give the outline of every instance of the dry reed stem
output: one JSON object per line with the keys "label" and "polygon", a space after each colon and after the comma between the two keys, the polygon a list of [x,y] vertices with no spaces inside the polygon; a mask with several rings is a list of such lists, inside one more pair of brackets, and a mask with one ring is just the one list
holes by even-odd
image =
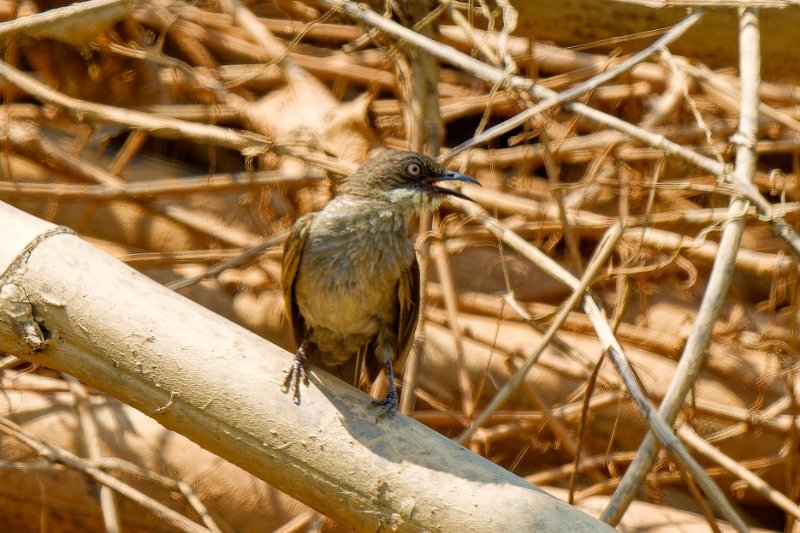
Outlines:
{"label": "dry reed stem", "polygon": [[548,127],[541,129],[540,138],[541,143],[544,148],[544,163],[547,176],[551,191],[557,209],[558,219],[562,226],[563,236],[574,271],[579,275],[583,273],[584,267],[578,243],[578,239],[569,222],[564,201],[564,192],[559,186],[561,181],[560,174],[560,166],[556,164],[553,154],[553,149],[557,149],[557,142],[555,148],[550,145],[549,138]]}
{"label": "dry reed stem", "polygon": [[685,469],[678,465],[676,465],[676,469],[680,475],[681,480],[689,493],[692,499],[701,511],[712,533],[721,533],[721,530],[716,521],[713,510],[709,507],[708,503],[704,500],[701,493],[693,479],[688,474]]}
{"label": "dry reed stem", "polygon": [[[121,190],[125,188],[125,182],[117,176],[81,158],[74,155],[42,137],[37,126],[31,123],[19,123],[15,121],[3,125],[0,129],[0,139],[11,145],[17,151],[35,162],[43,162],[48,166],[64,171],[83,180],[96,182],[110,190]],[[167,218],[180,223],[197,232],[207,234],[221,241],[238,246],[247,246],[259,241],[258,237],[245,231],[231,228],[210,213],[175,205],[163,205],[159,203],[149,204],[154,210]],[[15,186],[7,184],[3,188],[12,192]]]}
{"label": "dry reed stem", "polygon": [[[787,436],[799,423],[794,422],[790,415],[780,415],[781,411],[787,409],[790,405],[784,397],[765,410],[749,409],[727,405],[698,397],[693,403],[693,409],[702,414],[739,423],[724,430],[724,438],[743,434],[755,428]],[[704,369],[729,382],[737,382],[749,390],[758,390],[763,387],[763,376],[759,374],[743,374],[741,366],[716,363],[712,361],[704,362]],[[664,334],[662,343],[647,343],[648,336],[658,336],[660,331],[642,328],[631,333],[630,328],[636,328],[628,324],[621,324],[617,335],[628,344],[640,347],[662,356],[673,346],[669,344],[671,337]],[[590,322],[583,314],[573,313],[565,323],[563,329],[588,334],[594,331]],[[550,362],[539,362],[540,366],[571,379],[582,380],[587,379],[587,374],[579,373]],[[466,337],[494,351],[501,356],[507,358],[518,357],[518,354],[508,352],[494,345],[488,340],[467,334]],[[440,325],[445,325],[444,313],[431,308],[425,312],[429,320]],[[621,388],[611,373],[600,380],[605,388]],[[474,309],[468,309],[471,296],[465,295],[459,300],[463,310],[477,311]],[[569,353],[570,347],[565,341],[552,343],[563,353]],[[683,340],[677,339],[678,346],[670,358],[677,360]],[[493,306],[478,311],[486,311],[484,316],[497,317]],[[523,316],[522,321],[534,325],[525,318],[527,311],[520,307],[514,309]],[[513,317],[509,311],[509,316],[501,315],[503,320],[519,321],[520,317]],[[650,397],[657,401],[664,397],[656,392],[650,392]],[[583,363],[582,359],[573,357],[579,364]],[[556,312],[553,307],[549,314]]]}
{"label": "dry reed stem", "polygon": [[225,270],[239,266],[258,257],[266,250],[284,242],[289,233],[288,229],[279,232],[266,239],[250,246],[232,258],[221,261],[210,267],[203,273],[167,283],[165,286],[176,291],[195,284],[205,279],[214,277]]}
{"label": "dry reed stem", "polygon": [[[800,258],[800,238],[791,226],[781,217],[776,215],[770,203],[748,182],[744,182],[717,161],[685,148],[661,135],[646,130],[584,104],[573,102],[565,102],[563,108],[610,128],[670,155],[680,157],[692,165],[710,172],[724,179],[757,207],[761,215],[772,223],[775,233],[789,245],[796,257]],[[425,37],[378,15],[365,6],[344,0],[325,0],[321,2],[330,7],[337,7],[350,16],[398,37],[407,43],[428,51],[443,60],[491,83],[506,85],[525,91],[535,98],[553,98],[557,95],[550,90],[535,84],[529,79],[517,76],[507,76],[505,72],[460,53],[454,49]]]}
{"label": "dry reed stem", "polygon": [[[751,423],[749,418],[745,418],[743,421],[705,436],[705,439],[711,442],[720,442],[740,436],[751,430]],[[784,396],[757,413],[760,420],[770,421],[776,424],[780,424],[779,415],[792,405],[791,398]],[[792,419],[789,423],[785,425],[787,434],[790,436],[797,430],[797,421]],[[788,415],[783,415],[784,420]]]}
{"label": "dry reed stem", "polygon": [[[67,383],[75,399],[75,406],[79,421],[84,444],[90,463],[102,459],[102,453],[100,447],[100,440],[95,417],[86,388],[75,378],[67,374],[61,374]],[[117,533],[121,531],[118,508],[111,488],[106,485],[101,485],[99,491],[99,498],[104,527],[108,533]]]}
{"label": "dry reed stem", "polygon": [[[616,235],[612,232],[608,234],[606,239],[598,246],[586,271],[580,281],[574,278],[565,270],[553,262],[550,266],[551,270],[557,271],[562,278],[567,280],[572,292],[559,310],[534,351],[526,358],[523,364],[495,395],[480,417],[476,418],[472,425],[458,437],[460,443],[468,442],[476,430],[482,426],[489,414],[499,408],[518,387],[527,374],[539,358],[573,308],[584,298],[586,289],[613,249],[619,236],[619,230]],[[527,243],[520,247],[514,246],[516,240],[507,243],[519,251],[533,249]],[[477,217],[486,216],[464,202],[463,209],[473,211]],[[491,227],[500,226],[495,221]],[[510,234],[505,230],[504,234],[507,238]],[[545,264],[553,261],[548,258]],[[537,261],[539,267],[544,263]]]}
{"label": "dry reed stem", "polygon": [[180,197],[200,193],[232,192],[267,187],[276,187],[297,188],[310,185],[324,179],[323,174],[310,170],[306,172],[280,171],[257,171],[226,174],[215,174],[211,176],[160,179],[140,182],[125,182],[118,186],[105,184],[91,185],[56,183],[20,182],[22,181],[0,182],[0,194],[22,198],[35,198],[82,199],[97,201],[107,201],[123,199],[147,201],[172,196]]}
{"label": "dry reed stem", "polygon": [[[552,342],[552,346],[575,361],[582,370],[578,370],[573,366],[557,361],[540,361],[537,366],[549,370],[566,378],[578,381],[583,381],[589,378],[591,367],[585,363],[586,359],[585,355],[571,346],[565,341],[556,336]],[[496,337],[485,337],[476,332],[465,330],[462,337],[468,339],[477,345],[492,351],[493,354],[508,360],[513,360],[522,358],[519,353],[506,350],[497,345]],[[448,328],[449,324],[446,312],[434,307],[430,307],[424,312],[427,320],[444,328]],[[618,380],[612,372],[602,374],[601,381],[603,385],[615,388]],[[531,321],[524,321],[543,334],[547,329]],[[479,388],[476,398],[480,396],[481,389]]]}
{"label": "dry reed stem", "polygon": [[280,527],[272,531],[272,533],[294,533],[300,531],[309,531],[308,527],[318,514],[313,511],[310,510],[300,513]]}
{"label": "dry reed stem", "polygon": [[599,86],[628,71],[677,39],[702,18],[705,12],[701,9],[693,12],[653,43],[624,61],[582,83],[574,85],[564,92],[548,97],[541,102],[525,110],[514,117],[491,128],[455,147],[449,152],[447,157],[451,158],[460,152],[474,146],[488,141],[512,130],[531,118],[544,113],[550,109],[576,99],[586,93],[590,92]]}
{"label": "dry reed stem", "polygon": [[5,38],[12,35],[23,34],[39,37],[46,37],[61,40],[79,47],[84,45],[96,35],[102,32],[119,20],[131,14],[139,2],[135,0],[90,0],[30,15],[0,23],[0,37]]}
{"label": "dry reed stem", "polygon": [[[602,54],[593,54],[542,42],[532,43],[527,37],[510,36],[507,40],[506,45],[517,62],[529,60],[541,70],[575,76],[579,79],[586,79],[607,69],[617,61],[609,61],[609,56]],[[443,44],[447,44],[464,53],[471,53],[475,48],[471,43],[475,40],[486,43],[489,48],[496,48],[497,42],[495,36],[483,30],[474,28],[470,30],[471,37],[467,38],[461,28],[444,25],[440,27]],[[638,81],[644,81],[659,87],[665,84],[666,74],[661,66],[650,63],[640,63],[631,71],[631,77]]]}
{"label": "dry reed stem", "polygon": [[[601,484],[594,485],[580,491],[576,495],[576,503],[592,496],[604,495],[611,494],[619,484],[620,478],[613,478]],[[680,473],[659,471],[659,472],[647,474],[646,484],[657,487],[683,484],[683,479]],[[785,463],[785,458],[766,457],[739,461],[742,466],[749,469],[754,469],[767,468]],[[732,476],[727,470],[721,467],[711,467],[706,469],[708,476],[713,479],[728,479]]]}
{"label": "dry reed stem", "polygon": [[0,76],[42,102],[58,106],[80,121],[90,119],[119,125],[147,132],[154,136],[171,139],[181,139],[228,148],[238,151],[247,157],[252,157],[274,150],[281,154],[293,156],[338,174],[348,174],[354,172],[354,165],[325,156],[286,146],[278,147],[274,145],[264,136],[250,132],[156,116],[148,113],[89,102],[67,96],[46,86],[4,62],[0,61]]}
{"label": "dry reed stem", "polygon": [[[747,202],[734,197],[729,204],[730,218],[724,225],[719,251],[710,275],[707,287],[691,332],[687,340],[677,369],[659,409],[659,414],[672,425],[698,375],[710,340],[712,330],[732,278],[731,272],[744,228],[743,212],[747,209]],[[758,18],[755,9],[746,9],[740,15],[740,69],[742,77],[742,101],[736,161],[736,182],[752,181],[757,157],[754,149],[758,116],[758,88],[760,77],[760,56]],[[637,456],[626,472],[601,518],[609,524],[616,525],[633,499],[658,454],[659,444],[653,434],[649,433],[640,447]]]}
{"label": "dry reed stem", "polygon": [[[438,65],[434,59],[423,51],[399,47],[390,51],[385,55],[394,60],[394,90],[398,95],[399,112],[406,118],[404,123],[410,149],[436,157],[440,151],[443,128],[440,105]],[[425,314],[419,313],[417,331],[407,361],[407,370],[403,376],[403,388],[400,399],[400,409],[405,415],[413,412],[418,392],[419,373],[422,367],[425,341]],[[423,236],[420,240],[419,253],[420,283],[421,291],[419,302],[420,309],[424,309],[427,303],[426,288],[429,279],[431,252],[431,242]],[[428,2],[390,6],[397,16],[408,20],[409,24],[424,24]],[[472,413],[472,393],[463,363],[463,350],[458,360],[458,372],[461,377],[462,401],[466,413]],[[428,212],[419,218],[419,233],[424,236],[428,235],[434,224],[434,217]],[[449,280],[449,265],[445,259],[436,265],[443,279]],[[456,341],[455,348],[459,349],[457,322],[452,325]],[[428,24],[419,29],[429,36],[432,30]]]}
{"label": "dry reed stem", "polygon": [[113,457],[105,457],[91,462],[92,465],[105,470],[116,470],[131,474],[139,478],[146,479],[155,483],[167,489],[179,492],[183,494],[189,504],[201,518],[206,527],[214,533],[221,533],[221,529],[202,502],[200,498],[190,486],[183,481],[174,479],[157,473],[125,460]]}
{"label": "dry reed stem", "polygon": [[24,362],[12,355],[8,355],[0,359],[0,373],[1,373],[14,368]]}
{"label": "dry reed stem", "polygon": [[[703,209],[629,216],[622,219],[600,215],[584,210],[567,209],[566,216],[571,228],[577,231],[587,230],[597,234],[620,222],[627,226],[623,238],[659,251],[666,250],[676,254],[680,253],[709,265],[718,255],[718,244],[707,239],[708,230],[725,223],[731,216],[729,211],[721,209]],[[555,206],[497,191],[470,188],[470,194],[485,209],[506,214],[520,214],[530,219],[554,221],[556,230],[561,227]],[[742,248],[736,258],[736,268],[762,276],[771,275],[777,271],[781,274],[791,274],[798,269],[794,259],[784,255],[758,252]],[[637,226],[674,226],[679,224],[707,227],[696,236],[688,236],[652,227],[637,228]],[[796,212],[800,204],[786,204],[774,210],[784,217]],[[742,214],[754,219],[757,215],[754,208]],[[547,230],[544,226],[534,231]]]}
{"label": "dry reed stem", "polygon": [[[739,531],[748,531],[748,527],[708,474],[678,440],[670,425],[644,396],[641,392],[638,380],[635,379],[622,350],[612,332],[600,330],[598,336],[603,346],[605,355],[611,359],[625,382],[626,389],[629,391],[634,402],[648,421],[651,431],[648,436],[653,435],[660,445],[668,449],[691,474],[718,512]],[[595,301],[590,299],[585,308],[587,313],[594,322],[605,314]],[[631,489],[623,485],[624,476],[615,494],[628,495]],[[633,468],[632,464],[626,471],[626,476]],[[614,503],[613,497],[607,509]],[[640,482],[634,490],[639,490]],[[662,407],[667,398],[661,402]]]}
{"label": "dry reed stem", "polygon": [[123,170],[127,167],[133,158],[137,155],[144,145],[148,138],[147,134],[139,130],[134,130],[129,134],[120,150],[108,168],[109,172],[114,175],[120,175]]}
{"label": "dry reed stem", "polygon": [[49,461],[59,463],[84,473],[103,485],[141,505],[160,519],[171,526],[181,531],[200,533],[210,531],[199,525],[130,486],[120,481],[71,453],[40,440],[31,435],[18,425],[4,417],[0,415],[0,431],[15,438]]}
{"label": "dry reed stem", "polygon": [[[524,382],[520,384],[522,390],[536,408],[544,414],[545,422],[560,443],[570,456],[577,459],[579,456],[579,443],[574,440],[570,434],[566,426],[557,419],[552,416],[550,408],[540,394]],[[586,470],[589,476],[594,482],[601,482],[608,478],[595,467],[590,467]],[[516,370],[511,361],[508,361],[509,366]]]}
{"label": "dry reed stem", "polygon": [[444,303],[448,316],[448,324],[451,330],[457,364],[458,380],[461,391],[462,411],[467,418],[471,418],[474,408],[474,396],[473,387],[466,366],[464,348],[462,340],[462,329],[459,324],[458,311],[453,280],[447,252],[441,241],[437,240],[430,243],[430,253],[436,267],[442,289]]}
{"label": "dry reed stem", "polygon": [[[157,268],[171,265],[212,263],[237,257],[245,251],[241,249],[229,248],[224,250],[216,249],[179,251],[175,252],[146,252],[124,253],[116,256],[119,260],[131,265],[136,265],[140,268]],[[283,251],[283,246],[275,246],[260,254],[259,258],[280,263]]]}
{"label": "dry reed stem", "polygon": [[678,428],[678,434],[688,445],[701,454],[724,468],[747,483],[751,487],[775,505],[800,520],[800,507],[760,478],[728,456],[724,454],[705,440],[686,424]]}
{"label": "dry reed stem", "polygon": [[[489,444],[522,434],[537,433],[545,421],[545,415],[537,411],[498,411],[487,417],[488,425],[475,432],[475,441],[485,444]],[[414,417],[425,423],[437,426],[468,426],[469,422],[462,416],[448,409],[443,405],[435,405],[436,401],[430,402],[431,396],[423,393],[419,397],[437,408],[436,412],[419,410],[414,413]],[[555,406],[550,409],[550,416],[570,425],[576,425],[584,407],[583,401],[579,401]],[[594,395],[588,403],[591,410],[600,409],[619,404],[621,396],[619,392],[613,391],[608,391]]]}
{"label": "dry reed stem", "polygon": [[800,422],[790,415],[780,414],[791,406],[789,398],[783,397],[765,409],[746,409],[701,399],[696,400],[695,407],[699,412],[738,423],[719,432],[715,435],[708,435],[704,438],[710,442],[716,442],[757,429],[782,434],[789,435],[792,431],[800,428]]}
{"label": "dry reed stem", "polygon": [[570,476],[576,472],[581,474],[591,468],[599,468],[607,466],[611,464],[621,464],[630,462],[634,456],[634,452],[617,452],[609,454],[604,454],[581,458],[577,466],[572,463],[567,463],[547,470],[543,470],[524,478],[534,484],[547,486],[555,484],[564,478]]}
{"label": "dry reed stem", "polygon": [[288,56],[288,51],[255,16],[251,11],[237,0],[219,0],[218,2],[222,9],[232,16],[237,24],[258,44],[260,52],[265,53],[271,62],[277,63],[289,78],[299,74],[297,67]]}
{"label": "dry reed stem", "polygon": [[67,96],[48,87],[4,62],[0,62],[0,76],[42,102],[58,106],[65,110],[79,121],[90,119],[124,126],[145,131],[157,137],[185,139],[229,148],[246,153],[255,153],[269,150],[271,143],[265,138],[256,134],[202,124],[198,124],[164,117],[156,117],[149,113],[88,102]]}
{"label": "dry reed stem", "polygon": [[[506,303],[515,313],[510,320],[521,320],[543,335],[547,329],[544,325],[550,317],[555,316],[557,310],[554,306],[551,311],[545,314],[539,314],[540,318],[536,319],[529,313],[515,297],[512,292],[508,292],[503,298],[501,304]],[[587,374],[583,378],[588,378],[595,373],[595,363],[591,357],[575,348],[568,342],[556,335],[551,344],[581,366]],[[619,384],[617,376],[610,372],[600,376],[601,383],[605,385],[610,383]],[[576,313],[571,313],[564,322],[564,330],[569,330],[568,323],[575,321],[580,322],[583,315]],[[499,318],[505,314],[501,311],[492,315]],[[588,324],[590,331],[592,324]]]}
{"label": "dry reed stem", "polygon": [[[400,398],[400,409],[403,414],[412,416],[415,410],[415,404],[419,391],[418,387],[419,375],[422,365],[422,359],[424,355],[426,314],[421,312],[418,319],[417,332],[403,372],[403,385]],[[428,295],[430,256],[430,230],[433,224],[433,218],[431,213],[424,213],[419,217],[420,237],[417,242],[421,244],[418,248],[419,257],[418,261],[420,272],[420,295],[419,300],[420,310],[428,309]]]}
{"label": "dry reed stem", "polygon": [[[716,98],[722,101],[729,100],[735,109],[739,109],[741,106],[740,96],[735,92],[736,85],[707,69],[692,65],[682,60],[679,66],[692,76],[707,84],[708,87],[713,88],[716,93]],[[787,113],[782,112],[763,102],[759,102],[758,106],[758,110],[760,114],[779,123],[796,132],[800,132],[800,122]]]}

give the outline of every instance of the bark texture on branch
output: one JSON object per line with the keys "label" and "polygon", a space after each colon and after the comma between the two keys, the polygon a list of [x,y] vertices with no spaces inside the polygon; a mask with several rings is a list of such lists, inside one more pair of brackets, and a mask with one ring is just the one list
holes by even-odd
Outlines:
{"label": "bark texture on branch", "polygon": [[99,251],[70,232],[0,203],[0,222],[5,236],[0,242],[0,351],[67,373],[134,406],[163,424],[331,517],[359,531],[394,530],[501,531],[505,530],[602,531],[605,526],[455,443],[402,415],[376,422],[367,395],[316,369],[298,407],[280,389],[290,354],[167,289]]}

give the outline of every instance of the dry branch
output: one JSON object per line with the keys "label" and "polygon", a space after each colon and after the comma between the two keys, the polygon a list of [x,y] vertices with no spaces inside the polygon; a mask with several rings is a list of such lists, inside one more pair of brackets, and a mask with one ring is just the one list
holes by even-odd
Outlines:
{"label": "dry branch", "polygon": [[[682,354],[679,369],[659,410],[660,414],[670,423],[674,422],[684,401],[696,378],[709,344],[713,326],[732,280],[731,272],[738,250],[744,226],[743,215],[748,206],[747,202],[734,197],[729,204],[729,217],[725,223],[717,257],[709,279],[709,283],[692,332]],[[737,182],[751,182],[754,174],[757,157],[754,150],[758,116],[758,87],[760,80],[760,57],[758,19],[756,12],[752,10],[745,10],[740,19],[740,66],[743,78],[742,89],[742,107],[738,137],[739,142],[736,163]],[[653,435],[649,433],[603,515],[604,520],[612,524],[617,523],[634,496],[656,458],[658,446]]]}
{"label": "dry branch", "polygon": [[600,524],[540,491],[511,474],[402,415],[377,423],[366,396],[323,372],[312,372],[312,385],[303,391],[303,403],[297,407],[280,390],[284,366],[292,356],[253,334],[184,299],[108,257],[66,230],[34,218],[2,203],[0,217],[7,236],[0,245],[1,294],[0,349],[26,360],[64,371],[123,400],[198,443],[356,530],[371,531],[381,527],[399,530],[431,529],[477,531],[523,528],[529,530],[567,527],[577,531],[597,531]]}
{"label": "dry branch", "polygon": [[[677,156],[698,167],[713,173],[737,188],[737,192],[755,205],[763,217],[771,222],[777,235],[785,240],[796,257],[800,258],[800,238],[792,226],[774,212],[772,206],[753,186],[751,182],[743,182],[724,165],[715,160],[688,149],[664,136],[644,129],[584,104],[576,102],[566,102],[564,108],[591,120],[614,129],[620,133],[658,149],[669,155]],[[344,0],[324,0],[323,3],[331,7],[338,7],[350,16],[388,32],[416,46],[429,51],[441,59],[467,71],[478,77],[494,83],[512,87],[525,91],[535,98],[557,98],[556,93],[521,76],[509,76],[502,70],[483,63],[456,50],[436,42],[382,17],[365,6]]]}
{"label": "dry branch", "polygon": [[[119,481],[112,476],[71,453],[34,438],[16,424],[4,417],[0,417],[0,431],[18,439],[44,457],[54,463],[60,463],[85,473],[103,485],[101,490],[112,489],[118,493],[139,503],[166,523],[186,533],[204,533],[209,531],[178,513],[127,485]],[[104,520],[105,518],[106,510],[104,506]]]}

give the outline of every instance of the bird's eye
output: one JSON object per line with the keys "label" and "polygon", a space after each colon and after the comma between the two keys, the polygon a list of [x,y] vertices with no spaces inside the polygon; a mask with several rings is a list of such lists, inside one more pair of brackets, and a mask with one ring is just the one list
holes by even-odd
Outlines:
{"label": "bird's eye", "polygon": [[421,172],[421,168],[419,164],[415,163],[410,163],[407,168],[407,170],[408,174],[414,177],[418,177],[419,176]]}

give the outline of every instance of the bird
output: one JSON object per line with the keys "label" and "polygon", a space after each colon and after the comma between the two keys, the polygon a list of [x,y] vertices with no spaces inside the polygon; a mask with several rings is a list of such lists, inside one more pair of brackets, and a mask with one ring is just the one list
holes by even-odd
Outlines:
{"label": "bird", "polygon": [[462,182],[481,185],[475,178],[447,169],[433,158],[413,151],[387,150],[369,159],[340,183],[337,194],[318,211],[307,213],[296,220],[287,238],[283,255],[282,282],[285,310],[297,348],[282,387],[285,394],[292,390],[294,403],[300,404],[300,381],[308,385],[307,360],[320,361],[328,367],[336,367],[352,360],[363,361],[370,379],[374,379],[382,367],[389,378],[387,397],[370,405],[383,409],[381,415],[394,416],[399,402],[393,369],[402,365],[411,347],[420,311],[420,273],[410,226],[413,217],[426,209],[436,210],[449,196],[474,201],[462,192],[440,186],[441,182]]}

